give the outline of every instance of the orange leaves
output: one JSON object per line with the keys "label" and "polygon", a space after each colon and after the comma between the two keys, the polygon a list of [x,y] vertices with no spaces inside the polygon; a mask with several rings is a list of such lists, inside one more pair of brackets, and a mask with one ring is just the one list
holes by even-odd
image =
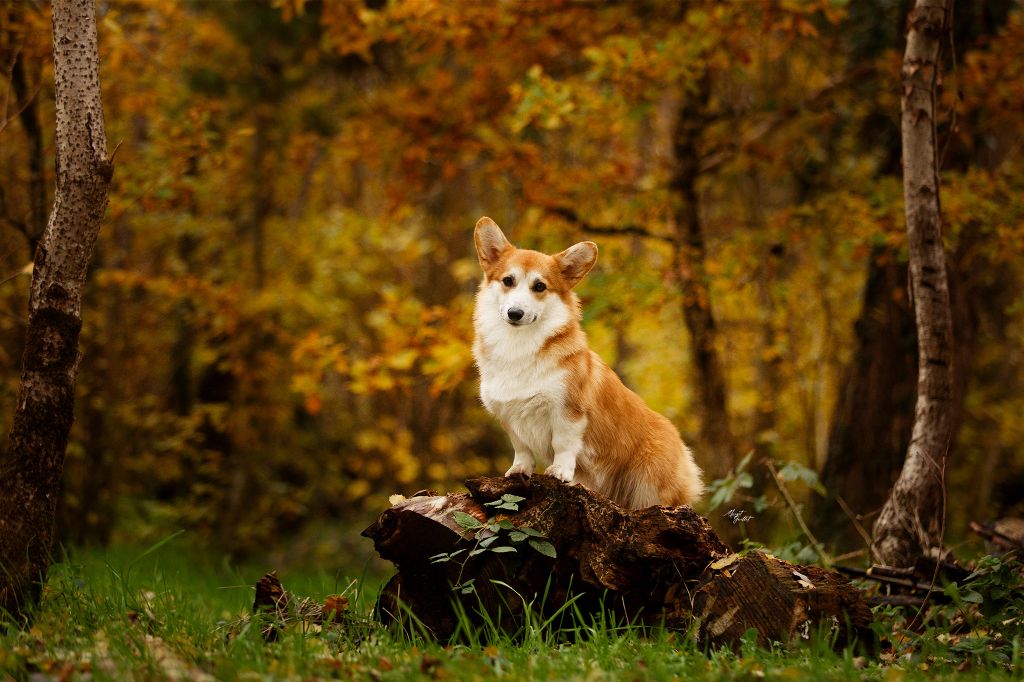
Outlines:
{"label": "orange leaves", "polygon": [[393,38],[384,31],[385,22],[381,21],[380,13],[366,8],[364,0],[329,0],[323,4],[320,21],[325,31],[325,46],[336,51],[340,54],[356,54],[368,63],[372,61],[372,46],[379,41],[387,41]]}
{"label": "orange leaves", "polygon": [[323,335],[317,330],[311,330],[293,346],[291,353],[291,361],[294,369],[291,378],[291,390],[302,396],[305,410],[312,415],[318,415],[323,408],[323,398],[322,393],[325,377],[328,371],[343,376],[350,370],[344,347],[328,335]]}
{"label": "orange leaves", "polygon": [[271,0],[271,6],[280,9],[283,21],[287,23],[291,22],[295,18],[304,15],[306,0]]}

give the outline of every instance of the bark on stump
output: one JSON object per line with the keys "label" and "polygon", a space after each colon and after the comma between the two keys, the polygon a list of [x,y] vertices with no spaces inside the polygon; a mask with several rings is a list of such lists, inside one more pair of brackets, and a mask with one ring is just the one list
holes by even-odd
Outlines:
{"label": "bark on stump", "polygon": [[[705,519],[686,506],[628,510],[579,485],[568,486],[549,476],[485,477],[466,481],[469,492],[440,496],[424,492],[387,510],[362,534],[372,539],[380,556],[394,563],[398,570],[379,598],[379,617],[388,625],[415,629],[422,626],[428,635],[443,641],[460,637],[460,610],[476,626],[488,620],[503,632],[515,635],[525,626],[527,608],[537,618],[570,625],[575,611],[587,617],[602,612],[621,624],[632,623],[684,630],[695,624],[699,641],[706,646],[734,646],[748,629],[756,630],[759,644],[775,641],[793,645],[822,627],[829,630],[838,649],[859,640],[870,642],[871,613],[858,590],[839,574],[814,567],[796,566],[762,553],[732,554]],[[435,562],[431,558],[477,547],[473,535],[457,523],[453,512],[467,513],[483,523],[490,517],[509,520],[514,527],[538,530],[555,547],[557,558],[551,558],[523,543],[501,538],[490,546],[515,546],[517,551],[485,551],[467,559],[468,550],[447,561]],[[484,505],[510,493],[523,498],[518,511],[496,512]],[[465,593],[452,587],[472,581],[473,589]]]}

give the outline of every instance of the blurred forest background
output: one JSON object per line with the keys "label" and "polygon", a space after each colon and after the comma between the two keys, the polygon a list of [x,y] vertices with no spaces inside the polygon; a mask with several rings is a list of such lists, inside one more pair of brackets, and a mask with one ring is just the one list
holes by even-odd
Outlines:
{"label": "blurred forest background", "polygon": [[[492,215],[517,245],[553,251],[585,238],[600,243],[600,263],[580,288],[591,344],[648,403],[675,421],[710,477],[736,497],[709,514],[721,529],[730,506],[751,513],[746,533],[766,544],[796,537],[764,461],[776,462],[816,532],[838,551],[863,547],[850,516],[869,528],[901,466],[910,432],[916,381],[915,328],[908,292],[900,161],[899,76],[909,2],[901,0],[482,1],[466,0],[101,0],[98,5],[103,96],[116,174],[83,309],[83,361],[59,518],[60,539],[68,545],[155,541],[178,529],[237,558],[282,545],[313,559],[371,550],[352,532],[386,506],[389,493],[456,487],[465,476],[503,472],[512,458],[507,437],[479,404],[470,350],[472,301],[479,274],[470,234],[478,216]],[[963,538],[966,522],[1022,513],[1024,498],[1024,8],[1015,0],[957,3],[947,49],[941,101],[942,196],[957,342],[957,434],[948,471],[948,538]],[[31,258],[52,201],[54,95],[48,6],[38,0],[13,0],[0,9],[0,63],[4,76],[0,163],[0,422],[9,425],[17,390]]]}

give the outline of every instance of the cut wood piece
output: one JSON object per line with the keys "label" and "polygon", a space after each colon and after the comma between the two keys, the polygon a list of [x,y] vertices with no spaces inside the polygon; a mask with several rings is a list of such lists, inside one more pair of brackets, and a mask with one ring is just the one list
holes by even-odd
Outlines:
{"label": "cut wood piece", "polygon": [[991,550],[1015,550],[1020,551],[1024,550],[1024,519],[1009,517],[985,524],[980,524],[974,521],[969,522],[970,530],[979,535],[992,545]]}
{"label": "cut wood piece", "polygon": [[[603,616],[624,622],[687,629],[699,618],[701,637],[710,645],[733,645],[749,627],[758,630],[758,641],[799,642],[805,629],[810,633],[819,625],[836,628],[836,646],[842,646],[867,635],[871,616],[858,590],[839,574],[812,567],[794,566],[764,554],[733,555],[704,518],[688,507],[655,507],[628,511],[582,486],[565,484],[549,476],[472,478],[465,483],[470,492],[401,500],[362,533],[373,540],[380,556],[393,562],[399,570],[380,595],[378,615],[387,624],[416,629],[443,641],[459,637],[460,624],[486,624],[513,636],[527,623],[524,612],[571,628],[574,616]],[[554,559],[530,545],[520,528],[542,535],[555,549]],[[463,527],[490,520],[505,521],[506,529],[470,531]],[[497,511],[494,504],[510,494],[520,498],[514,510]],[[467,514],[459,525],[456,512]]]}
{"label": "cut wood piece", "polygon": [[821,629],[835,642],[836,648],[844,648],[856,639],[869,635],[872,616],[859,590],[838,573],[811,566],[797,566],[762,553],[752,552],[721,568],[710,567],[705,584],[695,594],[693,616],[699,619],[698,639],[713,646],[735,644],[747,630],[756,630],[759,644],[764,645],[774,641],[790,646],[809,639]]}

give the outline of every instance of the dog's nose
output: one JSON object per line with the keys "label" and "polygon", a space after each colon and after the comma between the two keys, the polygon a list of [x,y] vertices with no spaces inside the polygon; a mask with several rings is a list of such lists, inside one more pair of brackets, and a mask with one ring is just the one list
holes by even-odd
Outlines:
{"label": "dog's nose", "polygon": [[507,313],[508,319],[514,322],[520,321],[524,315],[524,310],[517,308],[510,308]]}

